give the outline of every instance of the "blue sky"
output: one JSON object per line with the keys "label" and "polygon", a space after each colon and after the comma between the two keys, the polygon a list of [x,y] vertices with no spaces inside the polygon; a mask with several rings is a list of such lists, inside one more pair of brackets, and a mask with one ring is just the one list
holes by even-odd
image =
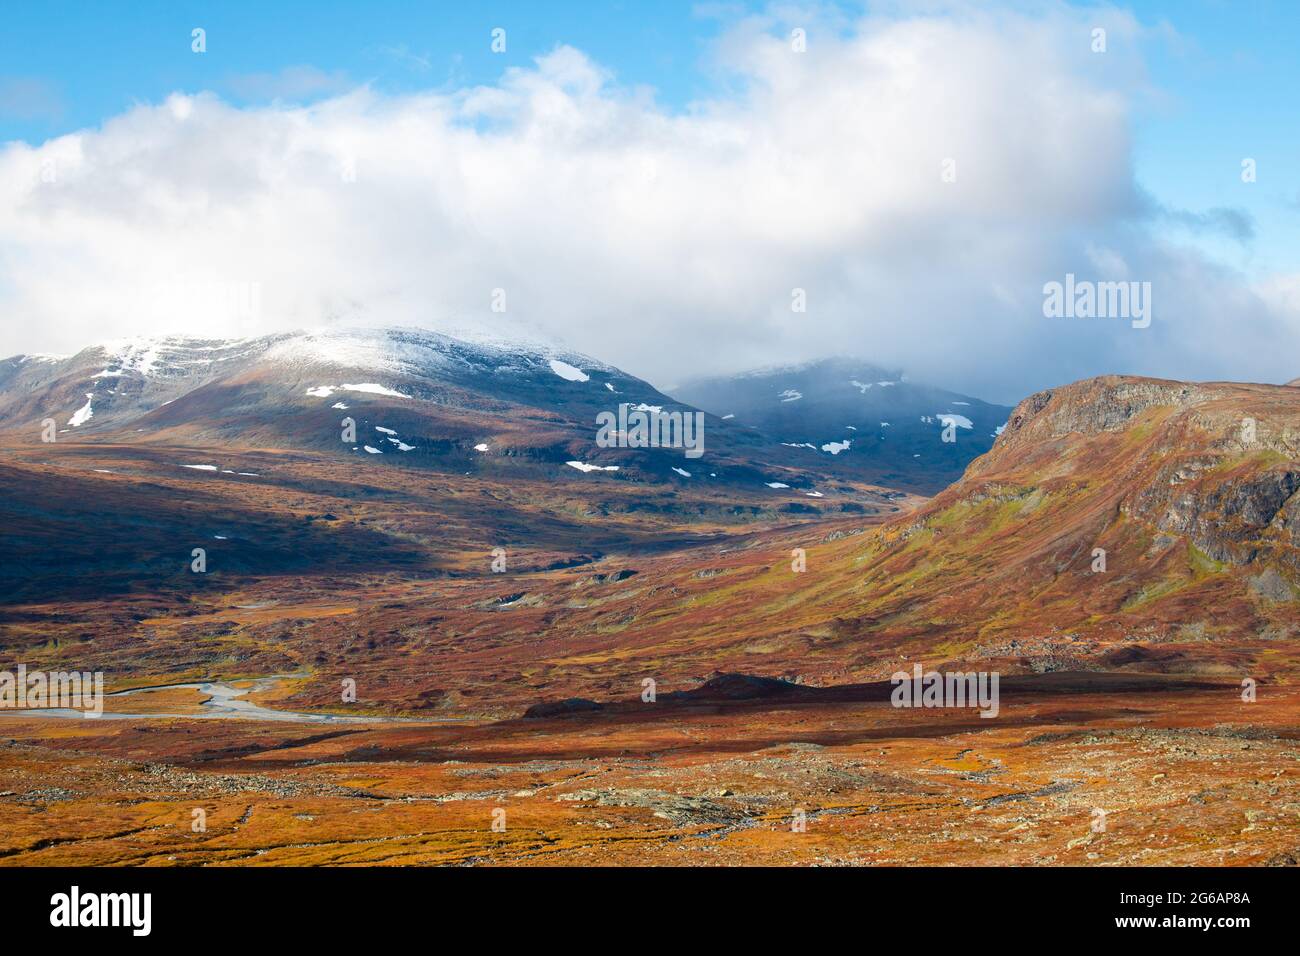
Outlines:
{"label": "blue sky", "polygon": [[[193,2],[73,3],[56,0],[7,8],[0,46],[4,75],[39,79],[48,86],[55,107],[25,119],[13,113],[0,117],[0,138],[37,139],[96,123],[139,102],[157,102],[173,91],[215,90],[236,103],[259,100],[245,94],[237,78],[306,65],[394,93],[424,88],[495,82],[507,66],[527,64],[562,43],[577,46],[614,71],[623,83],[653,85],[663,101],[680,107],[711,83],[700,67],[720,22],[699,4],[669,0],[661,2],[498,2],[485,4],[381,1],[351,4],[310,2]],[[207,30],[208,55],[193,56],[189,32],[198,25]],[[490,31],[499,26],[507,30],[506,52],[497,55],[490,50]]]}
{"label": "blue sky", "polygon": [[[1162,95],[1137,126],[1136,164],[1139,181],[1165,201],[1187,209],[1204,210],[1219,207],[1241,207],[1256,220],[1258,239],[1244,249],[1234,243],[1208,244],[1245,268],[1295,269],[1300,261],[1300,65],[1300,4],[1289,2],[1227,2],[1223,0],[1184,0],[1177,2],[1141,4],[1132,7],[1145,22],[1167,22],[1178,35],[1166,42],[1154,42],[1144,51],[1152,84]],[[1258,179],[1254,185],[1242,184],[1239,165],[1244,157],[1257,159]]]}
{"label": "blue sky", "polygon": [[[648,375],[717,371],[706,359],[742,365],[855,350],[978,390],[1005,389],[1005,398],[1074,377],[1113,371],[1187,377],[1294,378],[1281,354],[1300,322],[1300,4],[1291,0],[1156,0],[1114,5],[926,0],[870,3],[650,2],[215,2],[49,2],[7,4],[0,39],[0,171],[27,181],[0,193],[0,299],[30,319],[0,332],[0,349],[71,349],[96,330],[157,332],[127,289],[189,277],[264,284],[274,309],[262,328],[356,315],[424,321],[426,313],[469,314],[506,271],[538,326],[559,328],[575,345]],[[1153,278],[1167,319],[1141,339],[1110,331],[1044,329],[1035,303],[1042,283],[1068,270]],[[729,347],[691,349],[696,368],[666,348],[654,355],[610,313],[710,330]],[[367,150],[356,190],[340,193],[317,161],[354,148]],[[804,333],[787,327],[789,287],[809,283],[818,310]],[[960,144],[963,190],[943,193],[931,168]],[[175,198],[227,212],[196,232]],[[790,59],[790,25],[808,24],[808,56]],[[1108,27],[1107,55],[1088,54],[1090,26]],[[42,165],[60,164],[59,189],[40,189]],[[373,258],[357,263],[353,240],[369,233]],[[206,30],[206,53],[191,52],[193,28]],[[495,27],[506,29],[506,52],[490,49]],[[1256,182],[1241,181],[1245,158],[1256,162]]]}

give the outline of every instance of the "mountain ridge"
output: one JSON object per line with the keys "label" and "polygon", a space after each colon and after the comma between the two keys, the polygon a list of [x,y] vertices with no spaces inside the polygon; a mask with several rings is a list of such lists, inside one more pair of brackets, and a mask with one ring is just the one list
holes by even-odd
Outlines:
{"label": "mountain ridge", "polygon": [[[0,363],[0,428],[31,440],[53,420],[57,439],[294,449],[351,454],[462,473],[485,469],[540,475],[570,466],[590,482],[649,481],[676,486],[710,484],[757,489],[781,509],[814,514],[829,508],[875,506],[879,491],[907,486],[879,481],[876,470],[858,467],[860,456],[816,454],[719,416],[706,415],[705,458],[692,464],[678,448],[601,447],[597,418],[624,405],[649,412],[695,414],[698,409],[597,358],[533,337],[519,340],[479,331],[464,340],[446,332],[407,327],[293,331],[233,340],[168,336],[132,339],[87,347],[69,358],[14,356]],[[354,440],[342,442],[348,420],[356,424]]]}
{"label": "mountain ridge", "polygon": [[970,461],[987,451],[1012,409],[955,392],[911,380],[902,372],[856,358],[836,357],[798,364],[757,369],[731,376],[710,377],[687,382],[670,391],[681,400],[774,437],[790,447],[804,449],[807,458],[835,458],[834,468],[879,483],[932,495],[959,478]]}

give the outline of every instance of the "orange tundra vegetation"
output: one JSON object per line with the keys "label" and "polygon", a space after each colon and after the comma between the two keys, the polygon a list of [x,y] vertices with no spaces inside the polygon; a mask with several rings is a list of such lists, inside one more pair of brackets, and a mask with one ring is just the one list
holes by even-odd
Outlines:
{"label": "orange tundra vegetation", "polygon": [[[860,512],[780,511],[763,490],[499,477],[386,466],[309,449],[234,447],[222,456],[257,479],[176,473],[200,437],[180,432],[155,441],[9,442],[0,475],[7,554],[32,571],[16,578],[1,619],[5,654],[32,667],[105,671],[111,689],[163,688],[108,700],[99,722],[0,714],[0,861],[12,864],[274,865],[279,864],[1289,864],[1300,850],[1297,642],[1300,620],[1300,389],[1107,377],[1037,394],[1020,403],[993,449],[932,500],[842,480]],[[926,669],[1000,674],[998,717],[967,708],[892,708],[889,676]],[[226,681],[262,708],[349,720],[236,719],[182,682]],[[197,581],[176,542],[205,541],[212,571]],[[68,558],[63,579],[39,575],[41,555]],[[506,541],[507,572],[490,571],[490,552]],[[357,701],[341,700],[342,681],[355,680]]]}

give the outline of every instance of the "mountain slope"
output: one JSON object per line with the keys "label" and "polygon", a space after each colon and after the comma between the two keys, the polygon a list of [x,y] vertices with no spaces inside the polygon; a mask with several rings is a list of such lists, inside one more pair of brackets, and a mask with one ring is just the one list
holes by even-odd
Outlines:
{"label": "mountain slope", "polygon": [[862,566],[861,605],[849,630],[864,639],[879,632],[933,653],[1001,659],[1008,664],[1050,670],[1073,666],[1136,666],[1171,670],[1230,669],[1282,658],[1300,631],[1300,395],[1283,386],[1187,383],[1107,376],[1036,394],[1019,404],[993,450],[972,464],[962,480],[909,517],[892,523],[854,561]]}
{"label": "mountain slope", "polygon": [[[1040,393],[1020,402],[993,450],[972,463],[962,480],[913,512],[882,524],[820,523],[772,532],[742,553],[718,551],[665,576],[642,573],[636,605],[661,609],[635,618],[616,647],[601,647],[616,667],[593,663],[583,682],[615,682],[631,658],[652,673],[684,677],[723,669],[823,683],[881,680],[900,668],[958,663],[1001,672],[1138,671],[1286,679],[1300,668],[1300,391],[1282,386],[1184,383],[1107,376]],[[579,611],[565,617],[566,642],[598,640],[600,633]],[[806,571],[792,572],[794,550],[806,553]],[[631,609],[605,604],[601,611],[612,616]]]}
{"label": "mountain slope", "polygon": [[[599,447],[597,417],[626,405],[695,414],[639,379],[589,357],[541,343],[463,338],[411,328],[282,334],[241,341],[154,339],[91,348],[71,357],[16,357],[0,363],[0,526],[0,575],[7,597],[188,589],[195,580],[226,588],[233,575],[325,574],[341,569],[441,576],[482,573],[482,556],[506,546],[514,570],[580,565],[612,550],[655,552],[748,523],[809,521],[826,514],[880,515],[899,511],[906,495],[804,466],[794,450],[749,429],[706,416],[702,456],[688,457],[685,449]],[[180,558],[197,546],[212,551],[214,572],[197,580]]]}
{"label": "mountain slope", "polygon": [[[454,336],[415,328],[288,333],[232,342],[167,338],[93,347],[69,358],[19,356],[0,362],[0,420],[14,437],[34,442],[46,421],[54,420],[59,440],[164,443],[189,446],[311,450],[464,473],[585,476],[589,482],[630,480],[683,485],[742,486],[762,493],[776,505],[815,513],[830,502],[808,502],[809,493],[828,478],[835,478],[838,500],[861,503],[860,490],[845,484],[838,473],[761,434],[715,417],[706,418],[703,456],[686,457],[682,448],[604,448],[597,446],[597,416],[621,405],[689,414],[695,412],[641,380],[593,358],[547,344]],[[355,438],[344,442],[345,417],[355,422]]]}
{"label": "mountain slope", "polygon": [[[962,481],[908,515],[842,515],[733,526],[683,513],[684,492],[652,496],[655,486],[621,483],[496,481],[305,453],[260,456],[260,478],[225,478],[140,461],[152,445],[25,450],[13,481],[0,469],[5,526],[24,532],[3,537],[8,594],[25,596],[2,628],[10,644],[52,665],[88,653],[130,673],[288,673],[307,663],[314,671],[297,704],[310,709],[334,699],[342,676],[384,688],[385,701],[418,711],[433,701],[497,715],[522,712],[520,701],[635,698],[646,674],[666,690],[694,686],[716,671],[758,674],[820,685],[879,681],[916,663],[1003,672],[1128,671],[1206,675],[1231,687],[1246,675],[1264,684],[1292,679],[1300,667],[1299,568],[1300,389],[1107,377],[1040,393],[1020,403],[994,449],[971,465]],[[86,520],[50,528],[47,513],[81,515],[64,502],[75,495],[87,501]],[[208,575],[188,574],[190,547],[210,547]],[[63,482],[85,458],[113,472]],[[499,544],[510,550],[507,573],[492,573],[489,552]],[[122,583],[122,596],[106,602],[95,586],[108,579]],[[95,519],[94,506],[111,510],[125,531]],[[86,603],[50,602],[73,585]],[[26,566],[47,562],[42,580],[25,582]],[[150,509],[160,495],[176,507]],[[724,500],[754,501],[733,490]]]}
{"label": "mountain slope", "polygon": [[991,448],[998,429],[1006,422],[1010,409],[946,390],[907,381],[901,373],[852,359],[830,359],[803,365],[759,370],[735,376],[696,380],[671,390],[678,399],[755,429],[799,449],[805,460],[874,482],[933,494],[959,478],[967,463]]}

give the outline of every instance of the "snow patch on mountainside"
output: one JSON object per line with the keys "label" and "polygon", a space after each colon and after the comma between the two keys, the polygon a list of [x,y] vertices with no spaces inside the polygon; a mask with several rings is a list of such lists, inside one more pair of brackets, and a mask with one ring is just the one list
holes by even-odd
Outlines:
{"label": "snow patch on mountainside", "polygon": [[137,342],[129,342],[107,346],[110,355],[111,365],[95,375],[96,378],[105,377],[119,377],[133,372],[145,378],[156,370],[161,354],[161,343],[144,340]]}
{"label": "snow patch on mountainside", "polygon": [[549,359],[549,366],[554,373],[565,380],[576,382],[588,382],[591,377],[579,369],[565,362],[555,359]]}
{"label": "snow patch on mountainside", "polygon": [[340,386],[340,390],[382,395],[386,396],[402,398],[409,398],[410,396],[395,390],[376,383],[363,383],[361,384],[345,384]]}
{"label": "snow patch on mountainside", "polygon": [[172,336],[155,338],[144,337],[107,342],[96,348],[106,356],[106,364],[100,371],[93,373],[93,379],[133,377],[145,378],[185,376],[195,369],[208,370],[215,365],[251,357],[265,350],[271,339],[251,339],[209,340]]}
{"label": "snow patch on mountainside", "polygon": [[93,393],[86,393],[87,400],[85,405],[75,411],[67,424],[74,427],[80,426],[93,417],[93,411],[92,407],[93,397]]}
{"label": "snow patch on mountainside", "polygon": [[444,363],[447,359],[432,344],[407,341],[381,330],[340,331],[312,331],[295,334],[271,346],[265,355],[269,360],[289,364],[316,364],[397,374]]}
{"label": "snow patch on mountainside", "polygon": [[497,334],[471,328],[434,331],[411,327],[394,327],[303,331],[267,338],[266,359],[293,365],[331,365],[341,368],[362,369],[394,375],[434,375],[453,368],[480,367],[485,370],[512,370],[524,372],[534,367],[538,358],[554,358],[557,364],[584,376],[580,381],[586,381],[588,376],[572,364],[576,360],[586,367],[612,371],[611,367],[571,351],[523,330],[510,340]]}
{"label": "snow patch on mountainside", "polygon": [[359,384],[345,384],[337,386],[316,386],[306,390],[306,394],[320,398],[328,398],[336,391],[347,391],[382,395],[401,398],[409,398],[410,396],[377,383],[361,383]]}

